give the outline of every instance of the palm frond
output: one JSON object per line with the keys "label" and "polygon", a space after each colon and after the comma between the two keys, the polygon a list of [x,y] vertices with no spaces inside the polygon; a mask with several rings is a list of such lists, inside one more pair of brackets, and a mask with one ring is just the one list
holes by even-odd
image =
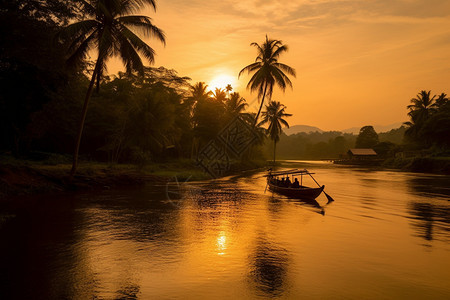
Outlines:
{"label": "palm frond", "polygon": [[120,23],[127,26],[130,26],[142,32],[146,36],[155,37],[165,45],[166,44],[165,37],[165,33],[160,29],[152,24],[152,19],[146,16],[138,16],[132,15],[134,16],[126,16],[118,17],[117,20]]}
{"label": "palm frond", "polygon": [[69,40],[76,39],[84,36],[88,34],[93,30],[99,26],[101,24],[96,20],[83,20],[85,21],[80,21],[69,25],[61,29],[57,34],[57,38],[63,42]]}
{"label": "palm frond", "polygon": [[121,37],[119,40],[120,46],[118,51],[122,61],[124,64],[126,68],[127,73],[130,73],[134,71],[138,71],[142,75],[144,71],[144,66],[140,57],[136,50],[126,37]]}
{"label": "palm frond", "polygon": [[152,64],[154,63],[155,53],[155,51],[141,39],[135,34],[125,26],[121,26],[121,32],[122,34],[126,39],[133,47],[135,49],[139,52],[143,54],[146,59]]}
{"label": "palm frond", "polygon": [[81,9],[80,10],[87,14],[91,16],[95,16],[96,12],[96,8],[88,1],[84,0],[78,0],[78,4],[79,2],[81,6]]}
{"label": "palm frond", "polygon": [[287,45],[283,45],[281,46],[280,46],[275,50],[271,56],[272,57],[276,59],[284,52],[287,52],[288,51],[288,47]]}
{"label": "palm frond", "polygon": [[256,63],[253,63],[245,67],[239,72],[238,77],[239,78],[243,73],[247,72],[249,73],[253,71],[257,68],[260,67],[260,63],[258,62],[254,62]]}
{"label": "palm frond", "polygon": [[66,62],[67,66],[71,68],[78,65],[86,56],[90,49],[94,46],[97,36],[98,32],[94,30],[94,32],[80,43],[76,49],[69,57]]}
{"label": "palm frond", "polygon": [[274,66],[278,68],[292,76],[296,77],[296,70],[293,68],[285,64],[276,62],[275,64],[274,62]]}
{"label": "palm frond", "polygon": [[156,1],[154,0],[122,0],[122,5],[121,10],[122,12],[127,14],[129,13],[133,13],[139,11],[143,6],[148,5],[152,7],[155,12],[156,10]]}

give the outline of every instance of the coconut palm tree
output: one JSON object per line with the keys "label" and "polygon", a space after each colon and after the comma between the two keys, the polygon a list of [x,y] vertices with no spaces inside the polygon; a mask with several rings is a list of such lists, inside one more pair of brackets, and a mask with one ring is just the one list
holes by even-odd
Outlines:
{"label": "coconut palm tree", "polygon": [[440,110],[444,108],[444,107],[449,105],[449,101],[450,101],[446,93],[441,93],[435,101],[435,105],[438,111],[439,110]]}
{"label": "coconut palm tree", "polygon": [[233,116],[239,115],[242,114],[245,109],[248,105],[243,97],[242,98],[238,92],[235,92],[230,94],[230,98],[226,101],[225,106],[225,110],[228,115]]}
{"label": "coconut palm tree", "polygon": [[185,100],[191,109],[191,117],[193,116],[196,106],[198,103],[206,101],[208,99],[212,96],[212,92],[207,90],[208,89],[208,85],[207,85],[203,82],[197,82],[196,84],[190,87],[190,91],[191,95]]}
{"label": "coconut palm tree", "polygon": [[228,98],[230,95],[230,93],[233,89],[231,85],[232,84],[227,84],[227,86],[225,88]]}
{"label": "coconut palm tree", "polygon": [[220,88],[215,88],[213,95],[214,100],[215,100],[219,103],[225,103],[225,102],[227,98],[227,94],[225,90]]}
{"label": "coconut palm tree", "polygon": [[278,101],[272,101],[266,106],[266,110],[262,114],[262,121],[257,125],[260,126],[268,123],[269,125],[266,131],[270,138],[274,143],[274,148],[273,161],[275,165],[276,144],[279,140],[282,132],[282,124],[288,128],[289,128],[289,125],[285,119],[283,118],[293,116],[285,112],[286,107]]}
{"label": "coconut palm tree", "polygon": [[277,62],[281,54],[288,51],[288,45],[283,45],[281,40],[275,40],[269,39],[266,34],[266,39],[264,43],[260,45],[254,42],[250,45],[256,47],[258,54],[255,62],[242,69],[239,73],[239,77],[246,72],[249,74],[254,73],[248,83],[247,88],[258,93],[258,98],[262,100],[254,121],[254,125],[256,125],[266,97],[271,101],[273,90],[275,84],[284,91],[288,85],[292,88],[292,83],[287,74],[296,77],[296,70],[287,65]]}
{"label": "coconut palm tree", "polygon": [[416,97],[411,99],[410,102],[413,104],[406,106],[409,110],[408,115],[412,121],[403,123],[407,126],[406,134],[414,138],[418,138],[421,130],[423,126],[430,116],[435,110],[436,105],[435,102],[435,96],[431,97],[431,91],[422,90]]}
{"label": "coconut palm tree", "polygon": [[125,65],[127,72],[138,71],[140,75],[144,73],[144,66],[139,54],[143,55],[150,63],[154,62],[155,51],[140,38],[133,30],[141,33],[145,36],[153,37],[165,44],[165,36],[162,30],[153,25],[151,17],[137,15],[129,15],[136,12],[146,4],[150,5],[156,10],[155,0],[85,0],[80,2],[81,8],[87,18],[67,26],[60,31],[59,38],[63,41],[70,41],[68,65],[73,66],[80,65],[90,51],[95,48],[97,52],[97,57],[84,102],[74,151],[71,175],[75,173],[77,168],[79,148],[88,106],[95,82],[97,82],[97,89],[103,73],[106,69],[106,61],[113,56],[119,56]]}

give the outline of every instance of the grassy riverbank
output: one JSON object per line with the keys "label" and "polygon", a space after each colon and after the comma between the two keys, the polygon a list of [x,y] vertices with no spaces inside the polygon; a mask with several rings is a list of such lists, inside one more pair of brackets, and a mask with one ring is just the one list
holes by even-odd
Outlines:
{"label": "grassy riverbank", "polygon": [[[98,188],[107,189],[121,186],[140,185],[147,183],[164,183],[171,180],[183,181],[187,180],[194,181],[211,179],[210,175],[197,166],[190,160],[176,160],[158,163],[152,163],[142,166],[138,166],[130,164],[111,164],[96,162],[82,162],[76,174],[72,179],[69,175],[71,164],[63,159],[53,157],[49,159],[39,161],[15,159],[9,156],[0,156],[0,200],[9,196],[51,192],[90,189]],[[231,162],[229,173],[236,173],[247,170],[263,167],[266,162]]]}
{"label": "grassy riverbank", "polygon": [[391,158],[384,161],[382,165],[383,167],[399,169],[406,171],[417,172],[429,173],[442,174],[450,174],[450,157],[414,157],[410,158]]}

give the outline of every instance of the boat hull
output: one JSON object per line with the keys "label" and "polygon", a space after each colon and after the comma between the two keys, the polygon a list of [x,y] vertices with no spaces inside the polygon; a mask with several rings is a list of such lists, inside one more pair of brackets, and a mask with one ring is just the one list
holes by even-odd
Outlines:
{"label": "boat hull", "polygon": [[269,189],[276,193],[281,194],[290,198],[301,199],[311,200],[315,200],[322,192],[324,188],[324,186],[317,188],[302,187],[298,188],[291,188],[281,187],[273,184],[269,182],[268,185]]}

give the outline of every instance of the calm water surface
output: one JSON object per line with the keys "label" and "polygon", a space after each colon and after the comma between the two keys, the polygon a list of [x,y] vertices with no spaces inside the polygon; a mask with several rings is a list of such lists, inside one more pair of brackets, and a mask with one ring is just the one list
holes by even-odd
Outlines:
{"label": "calm water surface", "polygon": [[305,167],[316,173],[315,177],[336,201],[329,203],[323,194],[313,204],[290,200],[265,191],[263,172],[205,182],[184,182],[140,188],[24,198],[17,200],[28,204],[12,209],[3,204],[0,213],[0,280],[0,299],[259,299],[270,298],[295,299],[450,299],[450,176],[444,176],[342,167],[327,163],[291,162],[286,167]]}

